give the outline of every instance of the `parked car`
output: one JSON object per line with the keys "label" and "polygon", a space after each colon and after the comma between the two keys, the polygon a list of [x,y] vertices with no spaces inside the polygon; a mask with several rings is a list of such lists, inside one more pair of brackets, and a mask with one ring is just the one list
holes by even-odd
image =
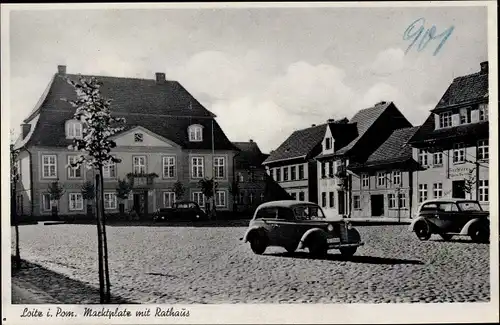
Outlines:
{"label": "parked car", "polygon": [[432,234],[438,234],[445,240],[449,240],[454,236],[470,236],[473,241],[478,242],[489,242],[490,232],[489,212],[483,210],[479,202],[475,200],[457,199],[442,199],[429,200],[422,203],[419,208],[417,218],[410,224],[410,230],[416,233],[417,237],[421,240],[428,240]]}
{"label": "parked car", "polygon": [[315,203],[290,200],[274,201],[261,204],[256,210],[243,239],[245,243],[249,242],[253,252],[257,254],[263,254],[267,247],[273,246],[284,247],[289,253],[299,249],[307,248],[313,256],[325,256],[330,249],[339,249],[342,255],[350,257],[355,254],[357,248],[363,244],[359,233],[347,219],[335,220],[327,220],[321,208]]}
{"label": "parked car", "polygon": [[153,216],[153,221],[181,220],[186,220],[195,221],[204,220],[208,219],[207,215],[199,206],[196,202],[190,201],[180,201],[175,203],[169,208],[161,208],[156,211]]}

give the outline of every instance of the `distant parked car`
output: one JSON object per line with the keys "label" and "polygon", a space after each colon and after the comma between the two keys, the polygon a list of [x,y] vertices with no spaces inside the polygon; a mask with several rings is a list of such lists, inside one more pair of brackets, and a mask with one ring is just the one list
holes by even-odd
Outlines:
{"label": "distant parked car", "polygon": [[175,203],[169,208],[161,208],[156,211],[153,216],[153,220],[156,221],[178,220],[195,221],[205,220],[208,219],[206,214],[199,206],[196,202],[190,201],[180,201]]}
{"label": "distant parked car", "polygon": [[450,240],[454,235],[465,236],[470,236],[473,241],[478,242],[489,242],[490,232],[489,212],[483,210],[478,201],[462,199],[443,199],[426,200],[419,207],[417,217],[410,226],[410,230],[416,233],[417,237],[421,240],[428,240],[432,234],[438,234],[445,240]]}
{"label": "distant parked car", "polygon": [[262,254],[269,246],[277,246],[285,248],[289,252],[293,252],[297,249],[307,248],[313,256],[325,256],[330,249],[339,249],[342,255],[351,257],[359,246],[363,245],[359,232],[345,219],[331,221],[326,219],[321,208],[315,203],[290,200],[284,201],[274,201],[261,204],[256,210],[247,230],[243,238],[244,242],[249,242],[253,253]]}

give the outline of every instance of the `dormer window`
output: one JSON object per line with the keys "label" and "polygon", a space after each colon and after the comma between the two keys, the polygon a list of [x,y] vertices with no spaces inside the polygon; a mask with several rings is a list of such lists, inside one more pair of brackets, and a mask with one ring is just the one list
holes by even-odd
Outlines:
{"label": "dormer window", "polygon": [[82,123],[79,121],[74,120],[70,120],[66,122],[66,137],[69,139],[78,139],[82,138]]}
{"label": "dormer window", "polygon": [[134,133],[134,142],[139,142],[139,143],[143,142],[143,140],[144,138],[142,133]]}
{"label": "dormer window", "polygon": [[330,150],[332,147],[332,138],[329,137],[325,139],[325,150]]}
{"label": "dormer window", "polygon": [[465,108],[460,108],[459,115],[460,113],[460,124],[466,124],[471,123],[471,107],[463,107]]}
{"label": "dormer window", "polygon": [[202,134],[203,127],[200,125],[192,125],[188,127],[189,141],[194,142],[201,142],[203,139],[203,132]]}
{"label": "dormer window", "polygon": [[444,112],[439,114],[439,128],[444,128],[453,126],[452,125],[452,113],[450,112]]}
{"label": "dormer window", "polygon": [[487,121],[488,119],[488,103],[484,103],[486,104],[480,104],[479,107],[479,121]]}

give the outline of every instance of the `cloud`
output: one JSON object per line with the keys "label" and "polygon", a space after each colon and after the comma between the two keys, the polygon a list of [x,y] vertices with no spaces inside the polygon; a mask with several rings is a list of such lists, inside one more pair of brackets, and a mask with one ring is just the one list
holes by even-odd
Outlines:
{"label": "cloud", "polygon": [[378,53],[374,62],[370,65],[369,69],[371,73],[376,75],[383,76],[387,76],[399,71],[403,69],[405,65],[405,54],[403,50],[399,48],[390,48],[385,50]]}

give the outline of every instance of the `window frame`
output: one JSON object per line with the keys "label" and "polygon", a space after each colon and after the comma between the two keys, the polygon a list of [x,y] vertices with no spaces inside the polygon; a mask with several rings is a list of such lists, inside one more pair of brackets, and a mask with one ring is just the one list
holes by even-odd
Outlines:
{"label": "window frame", "polygon": [[424,149],[418,149],[418,162],[421,166],[426,167],[430,166],[429,165],[428,156],[428,150]]}
{"label": "window frame", "polygon": [[388,209],[397,209],[398,207],[398,198],[396,194],[397,193],[388,193]]}
{"label": "window frame", "polygon": [[483,103],[478,105],[478,118],[480,122],[487,121],[489,120],[489,115],[488,117],[489,109],[489,104],[487,103]]}
{"label": "window frame", "polygon": [[483,140],[478,140],[477,145],[477,159],[482,161],[486,161],[489,160],[489,139],[481,139]]}
{"label": "window frame", "polygon": [[399,193],[398,196],[398,208],[401,209],[407,209],[407,198],[406,193]]}
{"label": "window frame", "polygon": [[[132,169],[134,174],[146,174],[147,172],[147,156],[145,155],[136,155],[132,156]],[[136,157],[140,162],[140,158],[143,158],[144,162],[144,164],[136,164]],[[139,167],[139,171],[137,173],[136,169],[138,169],[135,167]],[[141,167],[143,167],[143,171],[141,173]]]}
{"label": "window frame", "polygon": [[489,179],[481,179],[483,180],[479,180],[479,184],[478,188],[479,192],[479,202],[489,202]]}
{"label": "window frame", "polygon": [[[460,143],[455,143],[453,146],[452,158],[453,164],[462,164],[466,162],[466,148],[464,143],[462,142],[458,142]],[[458,154],[456,157],[455,153],[459,153]],[[458,158],[461,158],[459,161]],[[460,154],[461,152],[461,156]]]}
{"label": "window frame", "polygon": [[[425,202],[427,199],[428,201],[428,188],[427,184],[418,184],[418,200],[419,204]],[[425,195],[422,195],[422,193],[425,193]]]}
{"label": "window frame", "polygon": [[[369,188],[370,184],[370,178],[369,174],[365,173],[364,172],[361,176],[361,187],[364,188]],[[365,183],[366,180],[366,185]]]}
{"label": "window frame", "polygon": [[[442,151],[438,151],[433,153],[433,166],[438,167],[444,166],[443,165],[443,153]],[[437,162],[436,156],[437,157],[439,157],[440,162]]]}
{"label": "window frame", "polygon": [[[393,185],[400,186],[402,185],[402,172],[399,170],[396,170],[392,171],[392,181]],[[398,181],[396,183],[396,179],[397,177]]]}
{"label": "window frame", "polygon": [[303,164],[299,164],[301,165],[298,165],[298,180],[304,180],[305,178],[305,169]]}
{"label": "window frame", "polygon": [[176,177],[176,156],[174,155],[164,155],[166,156],[162,156],[162,178],[165,179],[175,179]]}
{"label": "window frame", "polygon": [[[452,112],[448,111],[444,112],[439,113],[439,128],[447,128],[452,127],[453,122],[452,119]],[[444,123],[445,122],[447,123]],[[447,125],[444,125],[445,124]]]}
{"label": "window frame", "polygon": [[[173,205],[176,201],[176,197],[175,192],[171,191],[164,191],[162,192],[163,206],[165,208],[169,208],[173,206]],[[168,201],[170,201],[170,205],[167,206],[167,198],[168,196]]]}
{"label": "window frame", "polygon": [[[192,179],[203,179],[205,175],[204,157],[200,156],[192,156],[190,160],[191,166],[191,170],[190,174]],[[200,162],[201,162],[201,164],[195,163],[195,161]],[[200,175],[199,171],[201,170],[201,176],[198,175]],[[195,169],[196,167],[196,171],[195,173]]]}
{"label": "window frame", "polygon": [[[43,213],[46,212],[51,212],[52,208],[52,201],[49,193],[42,193],[41,196],[41,205],[40,205],[42,214]],[[45,209],[45,204],[47,203],[48,205],[48,209]]]}
{"label": "window frame", "polygon": [[329,203],[328,207],[331,208],[335,208],[335,196],[333,191],[330,191],[329,194],[329,199],[328,197]]}
{"label": "window frame", "polygon": [[[83,211],[84,207],[83,197],[82,193],[73,192],[69,192],[71,193],[68,193],[68,210],[71,211]],[[79,197],[82,199],[78,201],[81,202],[81,207],[79,208],[72,208],[72,197],[74,196]],[[76,201],[74,202],[79,202],[77,201]]]}
{"label": "window frame", "polygon": [[359,195],[353,195],[353,209],[356,210],[361,210],[361,196]]}
{"label": "window frame", "polygon": [[[215,205],[216,207],[220,207],[224,208],[227,207],[227,195],[225,190],[217,190],[215,193]],[[223,204],[219,204],[221,203],[220,200],[221,197],[219,196],[222,194],[223,200]]]}
{"label": "window frame", "polygon": [[[107,164],[103,165],[103,178],[106,179],[114,179],[117,177],[116,164],[115,162],[108,162]],[[112,174],[111,171],[113,171],[113,175],[110,174]]]}
{"label": "window frame", "polygon": [[296,167],[298,166],[290,166],[290,180],[293,181],[297,180],[297,169]]}
{"label": "window frame", "polygon": [[66,123],[66,138],[69,139],[82,139],[83,137],[83,125],[80,121],[76,120],[68,120]]}
{"label": "window frame", "polygon": [[202,142],[203,140],[203,126],[198,124],[193,124],[188,127],[188,136],[189,142]]}
{"label": "window frame", "polygon": [[289,168],[287,167],[283,167],[283,181],[289,181]]}
{"label": "window frame", "polygon": [[322,208],[326,208],[327,206],[327,199],[326,192],[321,192],[321,206]]}
{"label": "window frame", "polygon": [[[77,167],[71,167],[70,165],[72,160],[78,160],[78,155],[68,155],[67,158],[67,165],[68,163],[67,172],[67,178],[70,180],[78,180],[83,179],[83,172],[82,168],[83,166],[81,165]],[[76,176],[76,174],[78,171],[80,175],[78,176]],[[71,174],[73,173],[74,175]]]}
{"label": "window frame", "polygon": [[[199,191],[196,191],[192,192],[192,200],[198,204],[201,208],[205,208],[205,198],[203,194],[203,192]],[[201,203],[200,205],[199,199],[201,196]],[[198,200],[194,197],[198,196]]]}
{"label": "window frame", "polygon": [[[227,175],[226,174],[226,157],[222,156],[217,156],[213,158],[214,178],[219,179],[225,179]],[[222,161],[222,165],[218,164]],[[220,173],[222,170],[222,175],[220,175]]]}
{"label": "window frame", "polygon": [[[116,210],[118,206],[117,201],[117,197],[116,192],[104,192],[103,195],[103,201],[104,209],[107,210]],[[110,196],[114,199],[110,201],[106,199],[106,196]],[[113,204],[110,206],[106,206],[108,205],[106,204],[111,202]]]}
{"label": "window frame", "polygon": [[[467,107],[463,107],[459,109],[459,111],[460,125],[469,124],[471,123],[471,107],[469,106]],[[464,113],[465,111],[465,115]]]}
{"label": "window frame", "polygon": [[441,182],[437,182],[439,183],[433,183],[433,198],[442,198],[443,196],[443,183]]}
{"label": "window frame", "polygon": [[[386,187],[386,172],[377,172],[377,180],[376,185],[377,183],[377,188]],[[379,181],[383,180],[383,182],[382,183]]]}
{"label": "window frame", "polygon": [[[58,172],[57,171],[58,166],[57,155],[55,154],[44,154],[40,156],[42,161],[41,168],[42,169],[41,174],[43,179],[57,179]],[[49,167],[48,171],[50,171],[50,166],[54,166],[54,175],[48,175],[50,176],[45,175],[45,166]],[[44,160],[45,157],[47,157],[49,161],[48,161],[47,165]],[[54,162],[50,164],[50,158],[53,158]]]}

